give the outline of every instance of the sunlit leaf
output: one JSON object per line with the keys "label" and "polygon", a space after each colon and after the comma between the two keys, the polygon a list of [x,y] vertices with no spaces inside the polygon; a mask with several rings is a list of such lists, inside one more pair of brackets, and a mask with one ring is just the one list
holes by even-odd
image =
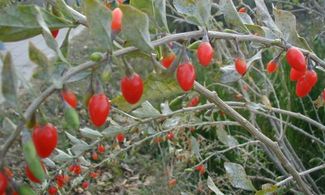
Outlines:
{"label": "sunlit leaf", "polygon": [[208,175],[207,184],[207,185],[211,191],[212,190],[216,195],[224,195],[224,193],[222,193],[219,189],[214,183],[211,177],[209,176]]}
{"label": "sunlit leaf", "polygon": [[227,133],[222,126],[219,126],[219,128],[217,128],[217,134],[219,141],[223,143],[225,145],[229,147],[235,146],[239,144],[237,140],[232,136]]}
{"label": "sunlit leaf", "polygon": [[256,191],[256,190],[251,181],[246,174],[246,173],[243,167],[239,164],[229,162],[225,162],[224,165],[225,168],[228,176],[233,187],[251,191]]}
{"label": "sunlit leaf", "polygon": [[82,135],[82,136],[92,139],[99,139],[97,138],[104,136],[101,133],[95,130],[91,129],[87,127],[83,127],[85,128],[81,128],[80,131]]}
{"label": "sunlit leaf", "polygon": [[55,150],[57,150],[55,151],[59,153],[57,155],[53,157],[53,159],[55,162],[59,162],[63,163],[69,161],[73,159],[73,156],[72,156],[61,150],[56,148]]}
{"label": "sunlit leaf", "polygon": [[142,118],[153,117],[161,115],[159,111],[151,105],[149,101],[144,101],[146,102],[143,102],[139,108],[133,111],[132,112],[132,113],[134,116]]}

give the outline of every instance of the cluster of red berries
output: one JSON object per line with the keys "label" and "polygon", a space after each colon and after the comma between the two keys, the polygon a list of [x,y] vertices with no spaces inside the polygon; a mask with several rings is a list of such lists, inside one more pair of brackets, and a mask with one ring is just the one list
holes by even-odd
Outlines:
{"label": "cluster of red berries", "polygon": [[13,189],[11,185],[9,185],[10,181],[14,175],[12,171],[9,168],[5,167],[4,167],[2,171],[0,173],[0,195],[6,195],[6,192],[10,191],[10,194],[14,195],[18,195],[18,191],[17,193],[14,188]]}
{"label": "cluster of red berries", "polygon": [[293,81],[297,81],[296,86],[296,95],[299,97],[304,97],[308,95],[317,82],[318,78],[317,73],[313,70],[311,66],[307,67],[307,63],[306,62],[305,57],[301,51],[298,48],[294,47],[290,47],[287,51],[286,55],[286,59],[288,63],[291,67],[290,76],[290,80]]}

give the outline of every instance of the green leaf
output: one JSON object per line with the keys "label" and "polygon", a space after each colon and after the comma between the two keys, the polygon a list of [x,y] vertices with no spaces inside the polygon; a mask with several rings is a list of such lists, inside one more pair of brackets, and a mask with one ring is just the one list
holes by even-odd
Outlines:
{"label": "green leaf", "polygon": [[45,20],[45,16],[39,7],[35,7],[37,13],[38,13],[36,17],[37,19],[37,21],[40,26],[42,30],[42,34],[47,45],[50,48],[56,52],[61,61],[67,64],[69,64],[62,53],[56,40],[52,35],[50,30]]}
{"label": "green leaf", "polygon": [[59,153],[57,155],[53,157],[53,161],[58,162],[64,163],[73,159],[73,156],[70,155],[63,151],[56,148],[55,150],[57,150],[55,151]]}
{"label": "green leaf", "polygon": [[[6,42],[23,40],[37,35],[41,33],[42,29],[37,20],[37,14],[36,6],[32,5],[22,5],[18,6],[12,6],[1,10],[0,15],[0,40]],[[58,29],[68,27],[75,27],[75,24],[69,21],[61,19],[51,14],[44,9],[43,8],[39,8],[43,14],[45,22],[48,24],[50,29]]]}
{"label": "green leaf", "polygon": [[219,126],[219,128],[217,128],[217,136],[220,142],[221,142],[225,145],[229,147],[235,146],[239,144],[237,140],[232,136],[227,133],[222,126]]}
{"label": "green leaf", "polygon": [[251,181],[246,174],[246,173],[243,167],[239,164],[229,162],[225,162],[227,163],[224,163],[224,166],[231,182],[232,186],[238,188],[251,191],[256,191],[256,190]]}
{"label": "green leaf", "polygon": [[19,191],[19,195],[36,195],[36,193],[32,190],[33,189],[26,184],[22,184],[24,185],[19,186],[18,191]]}
{"label": "green leaf", "polygon": [[150,29],[153,30],[157,29],[161,29],[163,28],[162,32],[169,32],[168,28],[166,16],[166,0],[130,0],[130,5],[142,11],[148,15],[150,22]]}
{"label": "green leaf", "polygon": [[264,0],[255,0],[256,8],[256,16],[261,23],[267,27],[274,36],[278,38],[281,36],[281,32],[277,26],[269,13],[269,12],[266,5],[265,4]]}
{"label": "green leaf", "polygon": [[[138,104],[132,105],[128,104],[124,99],[123,96],[119,96],[115,97],[112,101],[112,104],[116,106],[120,109],[124,111],[128,112],[140,105],[144,100],[147,100],[151,102],[156,102],[154,101],[160,102],[171,97],[173,97],[179,94],[183,93],[176,80],[172,77],[168,77],[151,73],[147,78],[144,83],[144,91],[141,99]],[[153,94],[152,91],[156,91]],[[164,96],[160,95],[164,93]]]}
{"label": "green leaf", "polygon": [[112,16],[110,11],[104,6],[104,4],[96,0],[85,0],[83,6],[84,12],[87,18],[87,20],[89,27],[90,32],[92,36],[96,42],[98,47],[106,51],[107,50],[112,50],[113,46],[111,35],[111,20]]}
{"label": "green leaf", "polygon": [[32,62],[33,62],[37,65],[41,67],[48,67],[49,65],[49,61],[46,55],[40,50],[31,42],[29,42],[29,57]]}
{"label": "green leaf", "polygon": [[70,47],[69,42],[70,44],[69,38],[71,30],[70,28],[66,34],[65,39],[64,39],[60,48],[61,51],[64,57],[67,58],[69,53],[69,47],[70,49],[69,45]]}
{"label": "green leaf", "polygon": [[185,17],[185,19],[196,25],[208,27],[208,22],[211,15],[211,0],[173,0],[173,4],[176,10]]}
{"label": "green leaf", "polygon": [[234,5],[232,0],[221,0],[220,3],[220,8],[222,12],[224,15],[225,20],[228,25],[232,25],[234,28],[238,28],[241,32],[249,32],[242,19],[239,15]]}
{"label": "green leaf", "polygon": [[82,136],[92,139],[97,139],[103,136],[101,133],[95,130],[91,129],[87,127],[83,128],[81,128],[80,131]]}
{"label": "green leaf", "polygon": [[212,190],[216,195],[224,195],[224,193],[222,193],[214,183],[211,177],[209,176],[208,175],[207,184],[207,185],[211,191]]}
{"label": "green leaf", "polygon": [[146,101],[142,103],[140,108],[137,109],[132,112],[133,115],[137,117],[143,118],[159,116],[161,115],[159,111],[152,106],[149,101]]}
{"label": "green leaf", "polygon": [[27,129],[24,129],[22,138],[23,150],[24,156],[28,166],[30,170],[36,178],[42,181],[45,179],[45,173],[42,166],[39,158],[36,152],[35,146]]}
{"label": "green leaf", "polygon": [[196,158],[200,160],[201,159],[202,159],[201,155],[200,154],[200,147],[199,143],[198,143],[196,138],[192,136],[191,137],[191,149],[192,153],[196,156]]}
{"label": "green leaf", "polygon": [[17,102],[17,77],[16,73],[15,68],[12,62],[12,57],[10,53],[7,53],[4,59],[2,71],[2,93],[7,102],[13,106],[16,106]]}
{"label": "green leaf", "polygon": [[290,43],[295,45],[296,46],[312,51],[305,39],[299,36],[296,29],[296,18],[291,12],[274,8],[273,11],[273,13],[275,18],[275,22],[277,26],[281,31],[283,35],[282,38]]}
{"label": "green leaf", "polygon": [[131,6],[127,5],[120,5],[120,7],[123,13],[122,26],[122,32],[125,37],[127,41],[129,41],[136,47],[141,50],[145,52],[150,53],[153,51],[153,47],[151,43],[149,29],[149,20],[147,15],[141,11]]}

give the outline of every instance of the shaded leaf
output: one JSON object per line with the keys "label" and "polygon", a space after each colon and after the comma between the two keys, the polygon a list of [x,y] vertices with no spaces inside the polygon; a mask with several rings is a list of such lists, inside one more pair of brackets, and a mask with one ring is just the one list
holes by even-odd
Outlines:
{"label": "shaded leaf", "polygon": [[223,164],[225,168],[228,176],[233,187],[251,191],[256,191],[256,190],[251,181],[247,176],[245,171],[243,167],[239,164],[228,162],[227,162]]}
{"label": "shaded leaf", "polygon": [[16,106],[17,102],[17,77],[16,73],[15,68],[12,61],[12,57],[10,53],[7,53],[4,59],[2,71],[2,93],[7,102],[11,104],[12,106]]}
{"label": "shaded leaf", "polygon": [[198,159],[202,159],[201,155],[200,154],[200,148],[199,144],[196,139],[195,137],[191,136],[191,147],[192,145],[191,149],[193,153],[196,157]]}
{"label": "shaded leaf", "polygon": [[148,15],[150,22],[150,29],[155,30],[158,28],[163,28],[165,32],[166,30],[168,33],[168,28],[166,16],[166,0],[131,0],[130,3],[132,6],[144,12]]}
{"label": "shaded leaf", "polygon": [[46,159],[42,159],[42,160],[46,166],[46,167],[55,168],[56,168],[56,166],[55,162],[54,162],[50,159],[48,158],[44,158]]}
{"label": "shaded leaf", "polygon": [[220,3],[220,8],[221,10],[224,15],[225,20],[227,24],[231,25],[236,28],[239,28],[240,31],[245,32],[249,32],[249,31],[246,26],[245,26],[243,21],[239,15],[232,0],[221,0]]}
{"label": "shaded leaf", "polygon": [[153,47],[151,43],[149,29],[149,20],[147,15],[141,11],[131,6],[127,5],[120,5],[120,7],[123,13],[122,26],[122,32],[125,37],[127,41],[131,42],[134,46],[141,50],[145,52],[150,53],[153,51]]}
{"label": "shaded leaf", "polygon": [[177,116],[174,116],[174,117],[166,119],[163,124],[162,126],[164,129],[168,129],[174,127],[175,127],[181,122],[181,118]]}
{"label": "shaded leaf", "polygon": [[81,144],[79,143],[88,144],[86,142],[80,139],[79,139],[76,137],[72,135],[67,132],[65,132],[65,133],[70,141],[74,144]]}
{"label": "shaded leaf", "polygon": [[49,66],[49,60],[46,55],[31,42],[29,42],[29,56],[30,60],[41,67],[45,67]]}
{"label": "shaded leaf", "polygon": [[111,50],[113,49],[113,45],[111,35],[111,20],[112,16],[110,11],[105,7],[103,3],[102,3],[97,0],[85,0],[83,5],[85,16],[86,14],[88,25],[89,25],[89,29],[92,36],[96,42],[98,47],[104,50]]}
{"label": "shaded leaf", "polygon": [[2,122],[2,127],[1,132],[6,133],[4,134],[9,134],[13,133],[13,132],[16,128],[17,127],[9,118],[5,117]]}
{"label": "shaded leaf", "polygon": [[[17,6],[12,6],[1,10],[0,15],[0,40],[6,42],[23,40],[34,36],[42,33],[42,29],[38,22],[36,17],[38,13],[34,5],[21,5]],[[48,24],[50,29],[58,29],[68,27],[75,27],[76,25],[71,22],[67,20],[63,20],[51,14],[44,9],[43,8],[39,8],[43,15],[45,22]]]}
{"label": "shaded leaf", "polygon": [[208,175],[207,184],[207,185],[211,191],[212,190],[216,195],[224,195],[224,193],[222,193],[214,183],[211,177],[209,176]]}

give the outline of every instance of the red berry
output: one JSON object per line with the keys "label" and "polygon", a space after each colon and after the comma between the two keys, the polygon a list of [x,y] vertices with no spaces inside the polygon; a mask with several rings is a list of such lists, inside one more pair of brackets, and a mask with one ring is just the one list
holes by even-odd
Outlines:
{"label": "red berry", "polygon": [[246,72],[247,70],[247,65],[245,60],[241,58],[236,58],[235,61],[235,67],[238,73],[243,76]]}
{"label": "red berry", "polygon": [[102,126],[105,123],[108,116],[110,112],[110,105],[109,100],[105,95],[104,93],[99,93],[94,95],[93,95],[89,101],[88,106],[88,110],[90,117],[91,120],[94,125],[98,127]]}
{"label": "red berry", "polygon": [[305,71],[301,72],[293,68],[291,68],[290,73],[290,79],[291,81],[295,81],[299,80],[303,75],[304,77]]}
{"label": "red berry", "polygon": [[273,73],[277,70],[278,66],[277,62],[273,60],[272,59],[269,63],[268,61],[267,68],[267,72],[269,73]]}
{"label": "red berry", "polygon": [[177,80],[180,86],[184,91],[188,91],[191,90],[194,84],[194,82],[196,78],[196,74],[195,69],[193,65],[189,63],[182,63],[184,64],[180,64],[177,69]]}
{"label": "red berry", "polygon": [[0,172],[0,194],[5,193],[6,189],[8,185],[8,181],[6,177],[3,173]]}
{"label": "red berry", "polygon": [[161,137],[155,137],[153,141],[158,144],[159,142],[160,144],[163,140],[163,138]]}
{"label": "red berry", "polygon": [[104,153],[105,151],[105,146],[100,144],[99,146],[98,144],[97,151],[100,153]]}
{"label": "red berry", "polygon": [[[25,167],[25,171],[26,175],[29,179],[31,181],[35,183],[41,183],[41,181],[33,175],[33,174],[27,164]],[[45,169],[45,168],[42,161],[41,160],[41,165],[43,169],[44,171]]]}
{"label": "red berry", "polygon": [[49,195],[57,195],[58,189],[54,186],[50,186],[48,189],[48,191]]}
{"label": "red berry", "polygon": [[296,95],[299,97],[304,97],[308,95],[312,88],[312,87],[308,81],[306,77],[307,76],[302,76],[304,77],[301,77],[298,81],[296,85]]}
{"label": "red berry", "polygon": [[197,106],[200,102],[200,97],[198,96],[193,97],[189,102],[188,101],[187,107],[193,107]]}
{"label": "red berry", "polygon": [[123,13],[120,8],[115,8],[112,12],[112,19],[111,28],[113,32],[120,32],[121,30],[122,25],[122,21]]}
{"label": "red berry", "polygon": [[172,132],[168,132],[166,138],[169,140],[173,140],[174,138],[174,134]]}
{"label": "red berry", "polygon": [[59,29],[55,30],[52,30],[51,33],[54,38],[56,38],[59,32]]}
{"label": "red berry", "polygon": [[287,50],[286,57],[287,61],[290,66],[298,71],[303,72],[307,69],[305,68],[307,68],[304,54],[297,48],[295,47],[291,47]]}
{"label": "red berry", "polygon": [[11,170],[10,168],[6,167],[4,167],[3,171],[5,175],[9,178],[12,178],[14,175]]}
{"label": "red berry", "polygon": [[169,68],[171,64],[172,64],[176,57],[177,56],[173,53],[169,53],[166,57],[165,55],[161,61],[161,63],[165,68]]}
{"label": "red berry", "polygon": [[82,172],[81,167],[80,165],[75,165],[74,169],[73,173],[74,171],[74,174],[78,175],[81,174],[81,170]]}
{"label": "red berry", "polygon": [[123,133],[118,133],[116,137],[117,142],[122,143],[124,142],[125,137]]}
{"label": "red berry", "polygon": [[99,175],[95,172],[90,172],[89,176],[94,179],[96,179],[98,176]]}
{"label": "red berry", "polygon": [[82,183],[82,188],[85,189],[87,189],[89,186],[89,182],[85,181]]}
{"label": "red berry", "polygon": [[57,128],[50,123],[48,123],[43,126],[36,125],[32,134],[32,138],[38,155],[42,158],[46,158],[51,155],[57,144],[58,137]]}
{"label": "red berry", "polygon": [[313,70],[307,70],[304,76],[305,76],[307,81],[309,84],[311,88],[317,83],[318,79],[317,73]]}
{"label": "red berry", "polygon": [[92,154],[92,158],[95,162],[96,161],[99,159],[97,152],[93,151]]}
{"label": "red berry", "polygon": [[63,90],[61,93],[61,95],[66,103],[68,103],[72,108],[76,108],[78,103],[77,97],[76,96],[73,91],[67,90]]}
{"label": "red berry", "polygon": [[196,172],[197,170],[202,176],[205,172],[205,167],[202,163],[201,165],[199,165],[196,167],[195,168]]}
{"label": "red berry", "polygon": [[140,100],[143,93],[143,83],[141,77],[137,74],[135,73],[130,76],[126,76],[122,78],[121,83],[121,91],[124,98],[128,103],[133,104],[137,103]]}
{"label": "red berry", "polygon": [[197,52],[197,56],[200,64],[205,67],[209,65],[211,62],[213,57],[214,51],[210,43],[208,42],[201,42],[199,46]]}
{"label": "red berry", "polygon": [[56,182],[59,188],[63,187],[65,183],[65,180],[64,175],[60,174],[61,175],[57,175],[56,178],[55,176]]}
{"label": "red berry", "polygon": [[246,13],[247,11],[245,7],[241,7],[238,11],[240,13]]}
{"label": "red berry", "polygon": [[171,179],[169,180],[168,181],[168,187],[170,187],[171,188],[176,186],[177,182],[177,180],[175,179]]}

